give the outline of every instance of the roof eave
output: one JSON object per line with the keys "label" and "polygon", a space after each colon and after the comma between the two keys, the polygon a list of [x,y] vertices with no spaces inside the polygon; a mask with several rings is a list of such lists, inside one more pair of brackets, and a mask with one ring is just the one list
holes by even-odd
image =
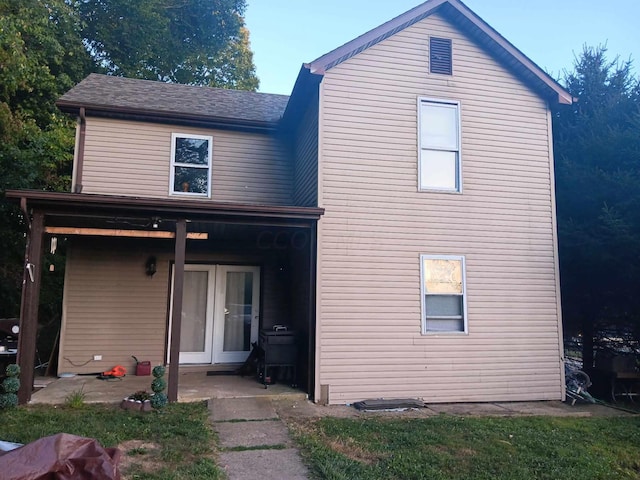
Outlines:
{"label": "roof eave", "polygon": [[231,118],[188,114],[163,111],[110,106],[75,102],[62,100],[58,100],[55,105],[63,112],[71,114],[78,115],[81,108],[85,108],[87,115],[107,116],[111,116],[125,119],[130,118],[136,120],[146,120],[152,122],[190,123],[195,124],[213,126],[220,126],[228,128],[234,128],[262,130],[267,130],[271,131],[276,130],[278,126],[278,122],[265,122],[235,118]]}
{"label": "roof eave", "polygon": [[95,194],[85,194],[28,190],[6,190],[7,199],[43,210],[71,209],[78,214],[82,211],[96,212],[103,211],[109,213],[116,211],[133,211],[149,215],[155,213],[172,214],[178,217],[185,217],[202,219],[209,216],[224,217],[245,217],[249,218],[262,217],[268,217],[301,220],[317,220],[324,214],[324,209],[313,207],[285,206],[277,206],[257,204],[245,204],[192,200],[118,196]]}

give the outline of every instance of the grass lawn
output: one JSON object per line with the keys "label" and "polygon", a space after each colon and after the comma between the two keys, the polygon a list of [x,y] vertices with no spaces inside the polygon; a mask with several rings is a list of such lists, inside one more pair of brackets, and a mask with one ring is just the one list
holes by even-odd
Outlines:
{"label": "grass lawn", "polygon": [[40,405],[0,411],[0,440],[26,443],[42,437],[62,432],[98,439],[104,447],[120,447],[123,451],[121,466],[126,479],[134,480],[174,480],[220,479],[224,477],[216,465],[213,456],[214,437],[209,425],[206,404],[171,404],[161,411],[146,413],[126,411],[114,406],[98,405],[83,405],[78,408],[63,406],[56,407]]}
{"label": "grass lawn", "polygon": [[404,479],[448,479],[524,479],[640,479],[640,417],[590,418],[529,417],[509,418],[486,417],[482,418],[468,418],[448,416],[437,416],[432,418],[410,419],[371,418],[365,419],[341,419],[331,418],[295,423],[296,435],[313,471],[322,479]]}

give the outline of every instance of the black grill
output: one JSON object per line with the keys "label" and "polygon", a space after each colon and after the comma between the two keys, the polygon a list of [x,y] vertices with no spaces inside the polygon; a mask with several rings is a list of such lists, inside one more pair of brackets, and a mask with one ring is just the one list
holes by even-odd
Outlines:
{"label": "black grill", "polygon": [[259,363],[258,374],[266,388],[268,384],[273,383],[276,374],[273,368],[277,368],[277,373],[282,380],[286,378],[291,381],[292,387],[296,385],[297,344],[296,339],[296,335],[294,331],[279,331],[261,330],[259,338],[259,344],[265,354]]}

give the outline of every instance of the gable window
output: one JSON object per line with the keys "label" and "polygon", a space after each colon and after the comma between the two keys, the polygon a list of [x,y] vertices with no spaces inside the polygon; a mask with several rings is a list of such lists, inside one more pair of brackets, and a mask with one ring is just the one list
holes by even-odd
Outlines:
{"label": "gable window", "polygon": [[430,73],[452,75],[452,43],[450,39],[439,38],[435,37],[430,37],[429,54],[430,52]]}
{"label": "gable window", "polygon": [[460,143],[460,106],[458,102],[419,98],[418,104],[419,146],[419,190],[435,190],[451,192],[461,192]]}
{"label": "gable window", "polygon": [[210,197],[211,184],[212,136],[173,133],[172,142],[170,186],[170,193],[176,195],[197,196]]}
{"label": "gable window", "polygon": [[443,256],[421,255],[420,259],[421,263],[422,319],[422,333],[466,333],[466,295],[465,256]]}

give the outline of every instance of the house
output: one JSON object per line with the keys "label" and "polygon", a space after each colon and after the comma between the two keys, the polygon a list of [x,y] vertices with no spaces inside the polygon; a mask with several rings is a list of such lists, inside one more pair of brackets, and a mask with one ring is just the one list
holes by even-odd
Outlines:
{"label": "house", "polygon": [[[58,100],[59,109],[78,117],[72,193],[9,191],[31,218],[22,322],[24,352],[33,347],[42,242],[52,236],[67,240],[67,261],[59,371],[80,373],[105,370],[118,363],[132,367],[131,355],[170,366],[170,397],[177,398],[179,364],[225,368],[243,361],[260,330],[283,324],[296,332],[298,343],[297,383],[314,401],[338,405],[368,398],[415,397],[431,402],[548,400],[564,398],[563,358],[550,106],[555,103],[572,103],[572,97],[542,70],[458,0],[430,0],[302,67],[290,97],[91,75]],[[20,359],[28,371],[29,354]]]}

